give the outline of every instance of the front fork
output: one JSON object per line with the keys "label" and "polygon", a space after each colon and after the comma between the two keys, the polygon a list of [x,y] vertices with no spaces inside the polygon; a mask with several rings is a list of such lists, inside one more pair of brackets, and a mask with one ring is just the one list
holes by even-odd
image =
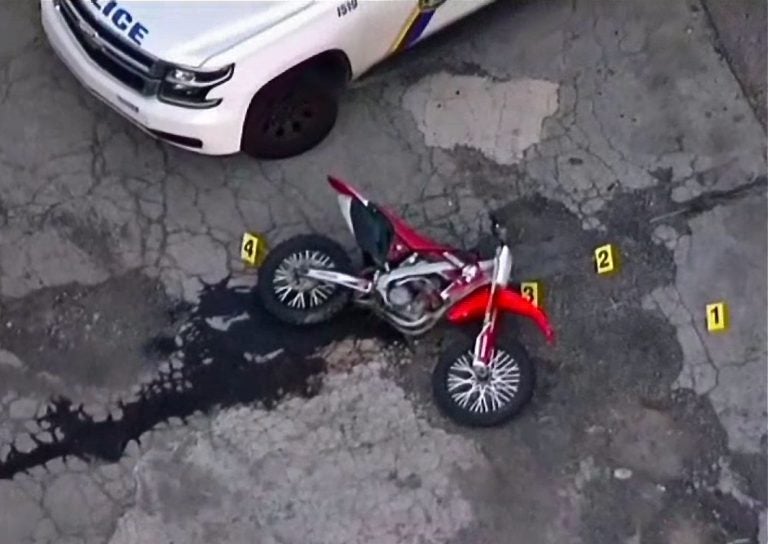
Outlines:
{"label": "front fork", "polygon": [[473,368],[480,377],[485,377],[489,371],[495,348],[498,320],[498,313],[497,294],[499,290],[507,285],[511,274],[512,262],[512,256],[508,245],[503,244],[498,248],[494,264],[494,269],[487,303],[484,314],[483,324],[475,342],[473,361]]}
{"label": "front fork", "polygon": [[495,301],[496,297],[496,284],[492,284],[490,294],[484,316],[482,327],[475,340],[473,359],[472,367],[478,377],[484,377],[488,374],[490,366],[494,353],[497,333],[498,317],[498,309]]}

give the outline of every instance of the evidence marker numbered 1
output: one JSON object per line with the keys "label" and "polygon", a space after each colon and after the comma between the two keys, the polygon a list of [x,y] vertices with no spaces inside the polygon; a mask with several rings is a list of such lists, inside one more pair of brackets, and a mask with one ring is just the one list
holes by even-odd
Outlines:
{"label": "evidence marker numbered 1", "polygon": [[728,308],[724,301],[711,303],[706,305],[706,322],[707,330],[711,333],[725,332],[729,326]]}
{"label": "evidence marker numbered 1", "polygon": [[620,259],[618,249],[614,244],[608,243],[594,249],[594,261],[597,274],[606,276],[615,274],[619,271],[620,265]]}
{"label": "evidence marker numbered 1", "polygon": [[543,288],[540,281],[529,281],[520,283],[520,291],[523,297],[536,306],[542,309],[543,293]]}
{"label": "evidence marker numbered 1", "polygon": [[256,267],[260,266],[266,256],[268,249],[266,241],[264,237],[258,234],[247,232],[243,234],[241,245],[241,251],[240,256],[242,261],[251,266]]}

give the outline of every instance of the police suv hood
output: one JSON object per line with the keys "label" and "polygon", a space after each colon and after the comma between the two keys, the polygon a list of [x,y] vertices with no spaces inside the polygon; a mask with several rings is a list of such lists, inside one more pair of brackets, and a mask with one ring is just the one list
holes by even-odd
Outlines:
{"label": "police suv hood", "polygon": [[[106,28],[127,39],[132,25],[138,23],[147,29],[140,41],[140,48],[165,61],[191,66],[198,66],[210,57],[231,47],[249,37],[262,32],[312,5],[314,0],[212,0],[190,1],[162,0],[118,0],[109,8],[111,0],[79,0]],[[121,7],[124,11],[118,20],[122,25],[115,24],[114,15]],[[127,29],[120,29],[128,20]]]}

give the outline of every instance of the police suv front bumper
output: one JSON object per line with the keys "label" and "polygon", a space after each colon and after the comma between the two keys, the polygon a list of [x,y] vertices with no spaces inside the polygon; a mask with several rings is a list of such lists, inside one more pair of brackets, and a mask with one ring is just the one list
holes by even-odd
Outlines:
{"label": "police suv front bumper", "polygon": [[150,88],[149,78],[141,78],[145,70],[152,70],[151,57],[137,49],[128,48],[104,31],[98,31],[94,42],[93,29],[86,24],[87,34],[73,24],[71,12],[64,12],[60,2],[40,0],[42,24],[50,45],[68,68],[90,92],[146,133],[180,147],[208,155],[224,155],[239,152],[245,110],[238,100],[226,100],[227,89],[232,87],[230,80],[215,88],[216,96],[223,98],[217,106],[208,108],[189,108],[158,100],[157,89]]}

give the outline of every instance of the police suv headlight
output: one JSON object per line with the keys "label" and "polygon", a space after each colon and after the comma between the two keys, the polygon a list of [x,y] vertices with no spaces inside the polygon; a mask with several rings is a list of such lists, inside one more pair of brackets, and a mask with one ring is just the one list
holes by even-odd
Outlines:
{"label": "police suv headlight", "polygon": [[168,70],[163,81],[160,86],[158,97],[162,101],[183,107],[200,108],[208,108],[216,106],[221,103],[221,99],[208,99],[207,94],[214,88],[230,79],[234,70],[234,63],[222,68],[210,70],[181,67],[174,67]]}

